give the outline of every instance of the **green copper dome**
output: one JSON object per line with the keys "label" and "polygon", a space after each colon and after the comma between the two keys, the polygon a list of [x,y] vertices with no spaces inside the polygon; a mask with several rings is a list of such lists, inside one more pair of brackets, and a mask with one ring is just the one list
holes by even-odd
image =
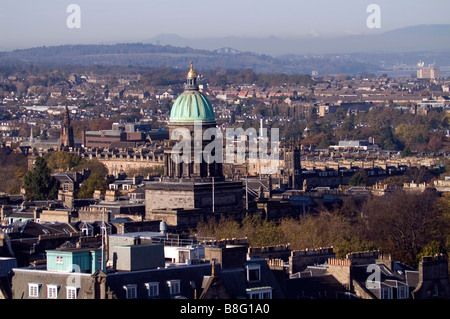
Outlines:
{"label": "green copper dome", "polygon": [[170,122],[192,122],[196,121],[207,122],[215,122],[215,117],[213,109],[211,104],[205,96],[200,92],[196,90],[185,90],[176,100],[173,105],[171,109],[170,118]]}
{"label": "green copper dome", "polygon": [[174,103],[171,110],[169,122],[174,123],[180,122],[183,123],[189,122],[188,123],[197,121],[215,123],[215,117],[213,109],[209,101],[199,90],[197,83],[197,76],[193,68],[193,62],[191,61],[190,71],[187,76],[187,81],[185,86],[185,90],[177,99]]}

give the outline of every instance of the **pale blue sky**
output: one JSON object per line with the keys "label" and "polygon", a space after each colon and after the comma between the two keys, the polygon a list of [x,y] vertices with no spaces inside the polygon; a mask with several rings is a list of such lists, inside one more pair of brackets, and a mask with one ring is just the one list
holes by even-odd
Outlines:
{"label": "pale blue sky", "polygon": [[[93,43],[141,42],[163,33],[177,34],[187,38],[238,36],[267,37],[265,36],[292,37],[305,35],[324,36],[360,33],[382,32],[405,26],[424,24],[450,24],[450,1],[446,0],[310,0],[229,0],[225,1],[209,0],[54,0],[2,0],[0,7],[0,50],[47,45]],[[66,25],[66,19],[71,14],[66,12],[67,5],[74,3],[81,7],[81,29],[69,29]],[[381,29],[369,29],[365,24],[370,13],[366,13],[367,6],[373,3],[381,7]]]}

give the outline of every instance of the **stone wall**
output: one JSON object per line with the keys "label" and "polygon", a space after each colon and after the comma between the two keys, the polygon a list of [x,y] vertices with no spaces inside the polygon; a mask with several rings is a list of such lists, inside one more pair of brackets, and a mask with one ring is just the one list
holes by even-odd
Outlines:
{"label": "stone wall", "polygon": [[289,272],[291,275],[295,273],[303,271],[308,265],[321,264],[325,263],[328,260],[335,257],[335,254],[333,250],[333,246],[328,248],[310,249],[295,251],[291,251],[291,255],[289,258]]}

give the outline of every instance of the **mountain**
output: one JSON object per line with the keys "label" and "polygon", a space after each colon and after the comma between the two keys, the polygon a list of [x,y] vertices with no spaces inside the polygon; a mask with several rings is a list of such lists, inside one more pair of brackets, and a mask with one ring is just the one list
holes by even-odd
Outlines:
{"label": "mountain", "polygon": [[350,74],[383,72],[395,65],[407,64],[411,69],[421,60],[428,64],[434,62],[439,66],[450,66],[450,25],[424,25],[404,28],[371,35],[354,35],[337,38],[304,37],[296,39],[283,39],[275,37],[257,38],[243,38],[233,37],[202,39],[187,39],[171,34],[160,35],[147,41],[147,43],[123,43],[108,45],[66,45],[23,49],[0,53],[0,65],[13,65],[19,63],[53,65],[126,65],[157,67],[161,65],[178,68],[185,68],[191,60],[205,69],[228,68],[242,69],[250,68],[259,73],[311,74],[313,70],[323,74],[336,74],[341,73]]}
{"label": "mountain", "polygon": [[157,67],[163,65],[178,68],[185,68],[191,60],[204,69],[226,68],[242,69],[249,68],[258,73],[310,74],[312,70],[330,74],[341,73],[347,73],[354,74],[362,72],[373,72],[377,67],[369,62],[362,62],[349,57],[328,57],[324,56],[310,57],[284,57],[276,58],[271,56],[249,52],[242,52],[238,50],[226,47],[212,51],[195,49],[187,47],[177,47],[169,45],[161,45],[137,43],[105,45],[66,45],[14,50],[10,52],[0,52],[0,65],[13,65],[18,63],[27,64],[39,64],[55,66],[62,65],[128,65]]}
{"label": "mountain", "polygon": [[144,42],[151,43],[167,44],[184,47],[187,46],[195,49],[216,50],[223,47],[229,47],[241,51],[248,51],[275,56],[287,54],[334,54],[372,52],[383,52],[396,53],[416,51],[435,50],[450,50],[450,25],[445,24],[443,25],[422,25],[406,27],[380,33],[375,30],[373,34],[355,35],[351,35],[331,38],[319,37],[301,37],[288,39],[284,39],[272,36],[261,38],[235,37],[210,38],[198,39],[188,39],[174,35],[160,35]]}

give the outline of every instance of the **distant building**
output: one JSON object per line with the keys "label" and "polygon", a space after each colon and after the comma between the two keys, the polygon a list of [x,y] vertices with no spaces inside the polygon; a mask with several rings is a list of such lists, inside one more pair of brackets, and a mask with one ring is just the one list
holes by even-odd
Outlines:
{"label": "distant building", "polygon": [[82,145],[85,147],[93,147],[106,148],[110,147],[125,148],[131,148],[135,147],[138,143],[147,141],[144,132],[123,132],[119,130],[101,130],[99,131],[86,131],[82,132]]}
{"label": "distant building", "polygon": [[424,67],[417,70],[417,78],[420,79],[439,79],[440,77],[440,69],[436,67]]}
{"label": "distant building", "polygon": [[62,149],[63,148],[73,148],[75,145],[74,140],[73,129],[71,125],[70,120],[69,112],[67,104],[66,105],[65,113],[63,123],[61,130],[60,141]]}
{"label": "distant building", "polygon": [[368,141],[350,140],[345,140],[343,141],[339,141],[338,145],[334,145],[330,146],[330,149],[336,149],[334,150],[345,149],[358,149],[362,150],[375,149],[379,149],[378,145],[372,144]]}

